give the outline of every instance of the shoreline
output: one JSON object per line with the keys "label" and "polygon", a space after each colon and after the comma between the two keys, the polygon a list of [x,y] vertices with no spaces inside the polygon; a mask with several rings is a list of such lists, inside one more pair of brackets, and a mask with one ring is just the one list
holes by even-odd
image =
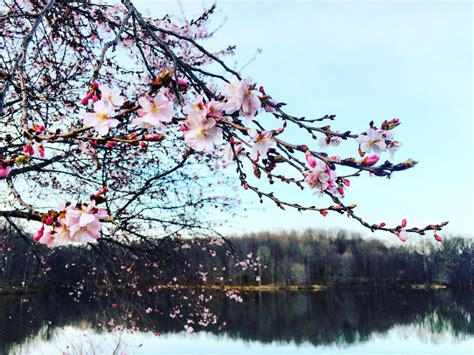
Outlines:
{"label": "shoreline", "polygon": [[[335,291],[374,290],[381,289],[412,290],[440,290],[462,288],[472,288],[472,285],[449,285],[435,283],[431,284],[406,284],[366,285],[336,284],[324,285],[326,284],[302,285],[212,285],[155,285],[153,286],[163,290],[170,289],[195,289],[197,288],[220,291],[230,291],[232,290],[246,292],[275,292],[282,291],[297,292],[304,291],[308,292]],[[0,295],[14,295],[37,294],[43,294],[51,292],[51,288],[45,289],[24,287],[26,288],[0,288]],[[61,292],[69,287],[56,287],[55,290]],[[112,289],[122,289],[125,287],[116,286]],[[104,289],[104,287],[98,286],[99,289]],[[148,285],[145,287],[151,287]]]}

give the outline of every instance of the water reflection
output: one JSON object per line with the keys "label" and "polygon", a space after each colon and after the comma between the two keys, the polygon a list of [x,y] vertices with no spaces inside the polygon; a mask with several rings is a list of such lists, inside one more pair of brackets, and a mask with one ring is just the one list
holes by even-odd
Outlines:
{"label": "water reflection", "polygon": [[[216,294],[213,304],[214,310],[227,324],[223,331],[219,332],[215,329],[206,329],[208,342],[211,331],[224,342],[246,341],[252,344],[293,344],[307,346],[351,346],[362,344],[381,336],[392,337],[394,331],[403,337],[403,331],[431,343],[443,342],[446,337],[456,341],[469,340],[474,334],[474,326],[472,320],[474,305],[473,293],[465,290],[439,290],[435,291],[415,290],[405,291],[378,290],[374,291],[281,292],[247,293],[242,304],[232,302]],[[111,300],[106,298],[87,302],[74,302],[69,295],[50,294],[23,296],[0,296],[0,354],[16,353],[26,345],[39,340],[54,342],[57,334],[68,334],[70,353],[89,353],[85,347],[94,345],[94,336],[122,346],[127,340],[127,335],[120,332],[111,335],[104,327],[114,315],[110,305]],[[150,315],[149,319],[136,320],[141,331],[158,328],[164,339],[184,330],[182,324],[167,317]],[[137,354],[141,344],[154,341],[153,333],[133,337]],[[100,340],[95,353],[110,353],[101,349],[106,343]],[[163,304],[171,301],[164,292],[158,296]],[[88,331],[80,337],[74,334],[80,329]],[[198,333],[194,341],[202,339],[203,335]]]}

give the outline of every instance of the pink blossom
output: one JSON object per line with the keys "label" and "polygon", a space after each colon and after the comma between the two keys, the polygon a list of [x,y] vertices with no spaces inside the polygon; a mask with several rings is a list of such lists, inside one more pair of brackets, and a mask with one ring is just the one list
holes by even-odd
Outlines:
{"label": "pink blossom", "polygon": [[268,151],[276,146],[276,142],[272,137],[272,131],[263,131],[259,133],[254,129],[249,129],[248,132],[249,136],[252,138],[253,142],[251,142],[252,146],[249,155],[253,161],[257,161],[259,157],[266,160]]}
{"label": "pink blossom", "polygon": [[224,154],[226,158],[227,162],[227,164],[233,161],[235,156],[237,155],[237,156],[241,154],[243,150],[243,146],[241,142],[237,142],[232,144],[230,143],[227,144],[224,149]]}
{"label": "pink blossom", "polygon": [[61,226],[54,229],[56,233],[55,234],[55,241],[54,246],[64,245],[68,245],[72,243],[73,241],[71,238],[70,231],[67,225],[63,224],[61,224]]}
{"label": "pink blossom", "polygon": [[337,146],[341,143],[341,138],[336,136],[323,136],[325,137],[321,137],[318,139],[318,143],[319,147],[323,148],[329,146],[329,145],[332,146],[336,147]]}
{"label": "pink blossom", "polygon": [[379,154],[386,150],[385,138],[383,134],[384,131],[377,130],[370,127],[365,133],[367,134],[359,134],[356,140],[359,144],[360,150],[365,153],[373,152]]}
{"label": "pink blossom", "polygon": [[71,206],[66,208],[66,221],[67,225],[72,226],[76,224],[80,226],[80,227],[85,226],[90,223],[94,222],[96,219],[93,209],[95,207],[95,203],[92,200],[89,205],[82,205],[81,208],[75,208]]}
{"label": "pink blossom", "polygon": [[226,85],[222,91],[222,93],[226,99],[226,103],[224,105],[224,111],[228,114],[232,114],[237,111],[248,120],[252,120],[261,106],[261,103],[258,95],[258,91],[254,89],[250,79],[239,81],[237,77],[231,79],[230,83]]}
{"label": "pink blossom", "polygon": [[70,228],[71,238],[75,241],[81,243],[95,243],[100,235],[100,231],[103,225],[99,221],[95,220],[93,222],[88,224],[84,226],[80,226],[79,224],[73,224]]}
{"label": "pink blossom", "polygon": [[317,158],[315,167],[308,170],[304,172],[305,180],[311,189],[316,189],[322,192],[327,189],[335,186],[336,173],[327,166],[326,163],[318,159]]}
{"label": "pink blossom", "polygon": [[139,113],[139,117],[135,118],[132,122],[133,125],[146,128],[150,130],[154,128],[160,131],[164,130],[165,126],[164,123],[170,122],[172,119],[174,114],[172,101],[171,103],[163,90],[159,91],[151,101],[146,97],[140,97],[138,101],[141,107]]}
{"label": "pink blossom", "polygon": [[106,136],[111,128],[115,127],[119,124],[119,120],[109,117],[114,114],[114,110],[112,106],[107,104],[103,101],[97,101],[94,105],[94,112],[89,114],[89,112],[84,115],[84,125],[87,127],[92,127],[102,136]]}
{"label": "pink blossom", "polygon": [[41,244],[45,244],[50,248],[52,248],[54,245],[55,241],[54,234],[54,230],[47,230],[49,231],[44,231],[37,241]]}
{"label": "pink blossom", "polygon": [[183,107],[183,112],[188,118],[192,120],[201,119],[205,119],[207,115],[207,109],[206,105],[203,100],[203,96],[199,95],[193,104],[187,105]]}
{"label": "pink blossom", "polygon": [[214,149],[214,145],[218,143],[222,140],[222,129],[216,126],[216,122],[213,118],[205,119],[200,118],[196,119],[192,119],[188,118],[185,123],[187,129],[184,132],[184,138],[186,143],[196,151],[211,153]]}
{"label": "pink blossom", "polygon": [[122,95],[121,97],[121,92],[119,88],[115,88],[111,89],[107,85],[103,84],[98,86],[98,88],[101,92],[101,100],[105,103],[111,105],[116,108],[120,108],[124,103],[125,99]]}
{"label": "pink blossom", "polygon": [[408,240],[408,232],[404,229],[403,229],[400,231],[395,233],[400,240],[400,241],[405,242]]}

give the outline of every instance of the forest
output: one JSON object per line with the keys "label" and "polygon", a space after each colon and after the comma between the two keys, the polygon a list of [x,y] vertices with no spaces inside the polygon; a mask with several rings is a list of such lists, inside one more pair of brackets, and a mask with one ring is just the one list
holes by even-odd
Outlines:
{"label": "forest", "polygon": [[[95,288],[162,286],[200,286],[225,287],[236,286],[261,287],[268,286],[284,288],[294,286],[311,288],[320,287],[370,287],[401,286],[472,287],[474,271],[473,239],[454,236],[448,236],[442,244],[424,240],[419,243],[391,245],[379,239],[364,238],[359,234],[342,231],[328,231],[311,229],[301,232],[261,233],[230,237],[225,246],[214,246],[211,241],[196,238],[187,240],[178,249],[173,242],[169,248],[165,245],[151,258],[140,257],[141,244],[137,242],[130,250],[119,246],[104,248],[99,246],[81,247],[64,246],[51,250],[42,245],[28,243],[28,238],[22,238],[19,232],[5,225],[2,231],[0,289],[4,292],[19,292],[23,289],[36,290],[56,288],[70,288],[84,290]],[[234,252],[229,255],[229,245]]]}

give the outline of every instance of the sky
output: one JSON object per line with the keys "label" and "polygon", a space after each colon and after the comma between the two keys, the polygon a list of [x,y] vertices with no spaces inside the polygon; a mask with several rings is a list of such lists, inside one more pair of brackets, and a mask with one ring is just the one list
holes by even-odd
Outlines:
{"label": "sky", "polygon": [[[395,130],[396,138],[404,144],[394,157],[398,162],[411,158],[420,162],[415,168],[395,175],[389,180],[365,176],[353,181],[345,199],[346,203],[358,203],[358,213],[372,223],[383,221],[397,225],[402,218],[407,218],[409,225],[418,226],[450,220],[445,232],[455,234],[474,234],[474,188],[473,105],[473,85],[472,28],[473,4],[469,1],[243,1],[217,0],[218,10],[213,26],[217,27],[227,18],[214,39],[206,44],[209,48],[222,48],[229,44],[237,45],[237,53],[229,62],[239,68],[250,60],[259,48],[262,52],[241,72],[261,85],[276,99],[287,103],[287,113],[317,117],[327,114],[337,114],[333,129],[363,132],[371,120],[379,123],[397,116],[403,124]],[[323,217],[316,213],[300,213],[296,211],[282,211],[268,202],[258,208],[258,199],[247,190],[240,193],[245,206],[252,206],[245,217],[227,222],[227,227],[240,233],[251,231],[314,228],[345,229],[367,233],[357,222],[338,215]],[[160,17],[167,13],[181,14],[177,1],[134,1],[140,9],[149,9],[151,15]],[[299,196],[284,186],[277,186],[278,192],[283,198],[300,202],[328,204],[307,192]],[[181,9],[190,18],[212,1],[182,0]],[[343,152],[354,156],[357,148],[352,142],[341,148]],[[300,133],[291,130],[287,137],[297,142]]]}

